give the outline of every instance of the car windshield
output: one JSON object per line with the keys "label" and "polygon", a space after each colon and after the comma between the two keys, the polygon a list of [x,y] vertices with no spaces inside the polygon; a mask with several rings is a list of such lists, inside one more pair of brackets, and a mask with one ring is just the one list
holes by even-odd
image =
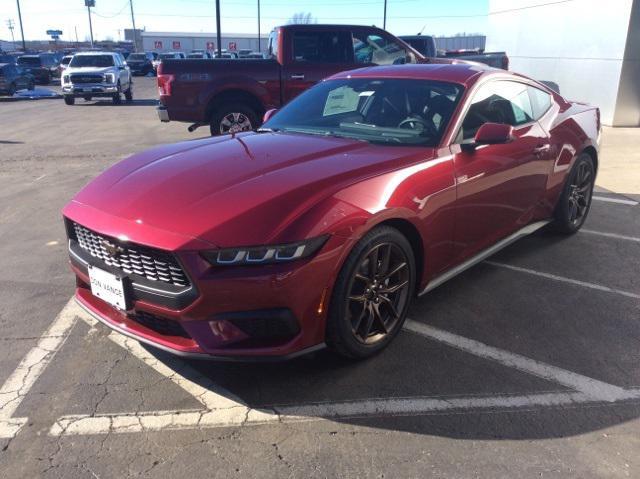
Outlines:
{"label": "car windshield", "polygon": [[36,66],[40,66],[41,64],[41,59],[38,57],[28,57],[24,56],[18,58],[17,62],[19,65]]}
{"label": "car windshield", "polygon": [[146,55],[142,54],[131,54],[127,57],[127,61],[143,61],[146,59]]}
{"label": "car windshield", "polygon": [[66,65],[68,65],[73,57],[69,56],[67,57],[63,57],[61,60],[61,64]]}
{"label": "car windshield", "polygon": [[114,65],[113,61],[113,57],[110,55],[75,55],[70,63],[70,67],[109,67]]}
{"label": "car windshield", "polygon": [[414,145],[437,146],[452,116],[463,90],[460,85],[438,81],[410,79],[385,79],[357,78],[325,81],[306,91],[286,106],[264,125],[262,130],[280,131],[325,136],[334,136],[394,145]]}

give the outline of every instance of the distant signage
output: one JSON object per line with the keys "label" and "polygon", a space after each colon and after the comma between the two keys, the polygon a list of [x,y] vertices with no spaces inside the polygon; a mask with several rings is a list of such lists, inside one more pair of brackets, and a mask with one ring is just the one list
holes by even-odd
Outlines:
{"label": "distant signage", "polygon": [[60,30],[47,30],[46,33],[47,35],[52,36],[60,36],[64,33]]}
{"label": "distant signage", "polygon": [[86,7],[95,7],[95,0],[85,0],[85,2],[84,2]]}
{"label": "distant signage", "polygon": [[181,44],[180,41],[173,41],[172,44],[172,48],[175,49],[179,49],[181,48]]}
{"label": "distant signage", "polygon": [[159,40],[155,40],[154,43],[154,48],[157,49],[162,49],[163,47],[163,42]]}
{"label": "distant signage", "polygon": [[211,41],[207,41],[209,42],[206,42],[206,46],[207,50],[215,50],[215,42]]}
{"label": "distant signage", "polygon": [[237,50],[237,46],[236,42],[229,42],[228,50],[232,51],[236,51]]}

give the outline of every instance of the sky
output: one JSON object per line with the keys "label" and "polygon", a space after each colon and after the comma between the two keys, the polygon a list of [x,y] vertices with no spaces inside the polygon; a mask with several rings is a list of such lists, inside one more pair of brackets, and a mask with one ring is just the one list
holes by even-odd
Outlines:
{"label": "sky", "polygon": [[[417,33],[423,29],[423,34],[450,35],[458,33],[485,33],[489,0],[387,0],[387,30],[397,35]],[[275,26],[286,23],[294,13],[311,13],[316,23],[347,23],[383,26],[384,0],[260,0],[261,12],[261,30],[266,33]],[[133,0],[136,27],[152,31],[203,32],[215,32],[215,0]],[[76,41],[75,28],[81,41],[89,36],[88,14],[83,0],[20,0],[25,39],[30,40],[47,39],[46,30],[52,29],[64,31],[61,40]],[[124,39],[124,29],[132,26],[129,0],[96,0],[96,7],[92,9],[92,20],[95,39]],[[220,0],[222,17],[221,31],[231,33],[252,33],[257,31],[257,0]],[[7,20],[12,19],[15,24],[14,34],[17,41],[20,37],[16,0],[0,0],[0,39],[11,40],[11,33],[7,26]]]}

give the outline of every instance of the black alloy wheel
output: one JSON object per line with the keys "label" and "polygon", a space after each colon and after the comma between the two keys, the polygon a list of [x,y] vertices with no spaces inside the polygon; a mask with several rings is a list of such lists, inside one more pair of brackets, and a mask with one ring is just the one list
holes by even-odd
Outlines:
{"label": "black alloy wheel", "polygon": [[335,287],[327,328],[327,343],[335,350],[346,357],[361,358],[371,356],[385,347],[398,333],[404,322],[415,287],[415,268],[413,252],[406,238],[396,229],[385,226],[371,230],[354,248],[342,269]]}
{"label": "black alloy wheel", "polygon": [[567,234],[572,234],[579,230],[584,223],[590,209],[592,198],[592,194],[595,182],[595,169],[593,159],[587,154],[583,153],[577,159],[569,175],[555,212],[555,219],[553,225],[557,231]]}

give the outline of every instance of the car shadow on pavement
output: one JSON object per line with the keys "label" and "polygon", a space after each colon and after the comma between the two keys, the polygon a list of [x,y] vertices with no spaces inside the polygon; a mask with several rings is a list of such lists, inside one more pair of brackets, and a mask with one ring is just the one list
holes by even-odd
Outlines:
{"label": "car shadow on pavement", "polygon": [[100,99],[85,101],[82,98],[78,98],[74,106],[109,106],[113,107],[132,106],[155,106],[159,103],[157,99],[135,99],[131,101],[127,101],[123,100],[120,104],[115,104],[109,99]]}

